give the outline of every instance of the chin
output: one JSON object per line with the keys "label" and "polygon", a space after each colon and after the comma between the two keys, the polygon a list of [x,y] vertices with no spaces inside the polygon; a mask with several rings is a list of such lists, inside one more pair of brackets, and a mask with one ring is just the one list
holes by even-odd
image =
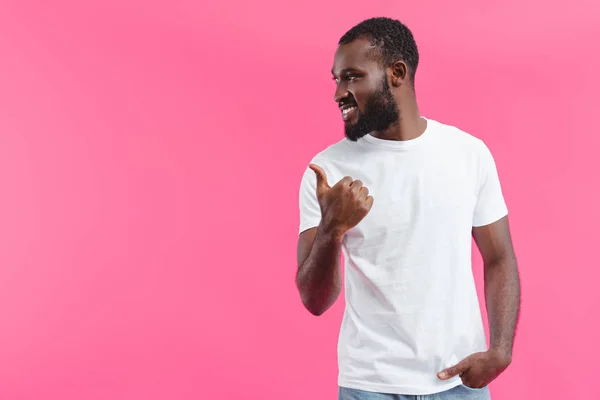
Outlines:
{"label": "chin", "polygon": [[346,138],[351,141],[355,142],[359,139],[366,135],[369,132],[358,132],[350,131],[346,130],[345,133]]}

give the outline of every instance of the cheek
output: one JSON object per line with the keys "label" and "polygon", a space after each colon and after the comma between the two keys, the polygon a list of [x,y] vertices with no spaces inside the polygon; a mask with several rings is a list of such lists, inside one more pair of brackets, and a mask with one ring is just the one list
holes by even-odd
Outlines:
{"label": "cheek", "polygon": [[366,109],[369,102],[369,97],[368,93],[359,93],[361,94],[357,94],[356,101],[359,111],[363,111]]}
{"label": "cheek", "polygon": [[368,91],[363,88],[357,86],[357,87],[352,88],[350,92],[354,98],[355,101],[359,107],[360,108],[362,108],[368,98]]}
{"label": "cheek", "polygon": [[376,91],[376,90],[370,82],[361,81],[363,82],[356,83],[352,88],[348,88],[354,97],[360,109],[364,109],[365,105],[367,104],[369,100]]}

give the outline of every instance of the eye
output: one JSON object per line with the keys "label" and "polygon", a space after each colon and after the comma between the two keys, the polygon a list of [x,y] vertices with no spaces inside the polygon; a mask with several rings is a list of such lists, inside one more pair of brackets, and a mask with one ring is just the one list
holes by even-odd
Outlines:
{"label": "eye", "polygon": [[[342,79],[345,81],[350,82],[352,82],[358,79],[359,77],[358,75],[350,74],[346,74],[348,75],[344,75]],[[337,84],[339,84],[339,79],[335,77],[332,77],[332,80]]]}

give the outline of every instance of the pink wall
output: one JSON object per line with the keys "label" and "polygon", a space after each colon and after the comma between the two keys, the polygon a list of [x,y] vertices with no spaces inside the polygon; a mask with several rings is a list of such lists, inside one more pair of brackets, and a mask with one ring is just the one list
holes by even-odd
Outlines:
{"label": "pink wall", "polygon": [[[456,125],[486,140],[495,154],[510,210],[523,281],[523,311],[513,365],[491,386],[495,399],[595,398],[598,345],[599,272],[597,227],[600,220],[598,98],[598,51],[600,7],[595,0],[572,0],[566,5],[545,0],[475,1],[308,1],[290,6],[281,1],[154,1],[112,0],[90,6],[78,1],[4,1],[0,6],[0,348],[0,399],[116,399],[334,399],[336,395],[336,343],[343,302],[318,320],[303,310],[294,287],[298,183],[303,170],[313,154],[342,136],[342,123],[335,107],[329,71],[337,38],[349,27],[364,18],[380,14],[400,18],[414,30],[423,57],[416,85],[423,114]],[[481,265],[475,253],[477,279],[481,282]]]}

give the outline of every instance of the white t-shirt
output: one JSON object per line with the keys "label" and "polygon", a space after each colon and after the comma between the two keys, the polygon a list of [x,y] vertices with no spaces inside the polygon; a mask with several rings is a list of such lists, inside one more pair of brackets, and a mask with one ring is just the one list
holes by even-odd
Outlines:
{"label": "white t-shirt", "polygon": [[[325,171],[331,187],[346,175],[361,180],[375,200],[371,211],[357,226],[346,233],[342,247],[345,263],[345,308],[338,344],[339,386],[369,391],[413,395],[440,392],[461,384],[459,376],[447,381],[438,380],[437,373],[473,353],[488,349],[472,271],[472,228],[492,223],[507,215],[507,210],[493,157],[484,142],[456,128],[428,119],[426,131],[416,139],[405,141],[382,140],[368,135],[356,142],[344,139],[330,146],[311,160]],[[318,226],[321,214],[316,195],[316,175],[307,167],[301,182],[300,193],[300,232]]]}

